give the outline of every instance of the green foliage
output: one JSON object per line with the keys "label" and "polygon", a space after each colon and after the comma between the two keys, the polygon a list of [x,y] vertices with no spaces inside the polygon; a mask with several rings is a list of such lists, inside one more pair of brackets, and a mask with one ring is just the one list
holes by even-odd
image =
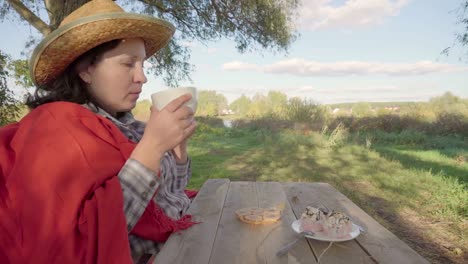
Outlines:
{"label": "green foliage", "polygon": [[252,102],[248,111],[247,116],[253,118],[258,118],[264,116],[269,113],[270,113],[269,105],[267,97],[261,94],[257,93],[258,94],[255,94],[252,100]]}
{"label": "green foliage", "polygon": [[267,100],[269,112],[270,112],[275,116],[284,116],[284,113],[287,107],[287,103],[288,101],[287,96],[285,93],[278,91],[270,91],[267,96]]}
{"label": "green foliage", "polygon": [[356,104],[352,106],[352,112],[353,116],[358,117],[371,116],[372,114],[371,109],[372,111],[371,106],[369,103],[365,102],[361,102]]}
{"label": "green foliage", "polygon": [[271,116],[263,116],[265,117],[260,117],[252,119],[240,119],[233,121],[233,127],[247,129],[253,131],[265,131],[278,132],[282,130],[294,128],[293,127],[294,124],[290,121]]}
{"label": "green foliage", "polygon": [[[203,134],[190,142],[189,149],[192,159],[193,172],[190,187],[200,187],[208,178],[227,178],[237,181],[327,182],[344,194],[382,224],[390,228],[398,237],[403,237],[413,243],[432,241],[439,244],[455,246],[465,249],[465,220],[468,213],[467,203],[468,199],[466,176],[468,172],[468,166],[460,156],[467,156],[468,144],[462,138],[442,136],[430,136],[420,132],[386,133],[381,131],[357,135],[363,140],[372,138],[373,144],[356,144],[346,138],[346,128],[340,128],[330,133],[314,133],[303,135],[291,130],[282,130],[275,132],[261,128],[254,130],[250,127],[246,129],[237,129],[245,132],[239,136],[226,133],[226,128],[203,128]],[[420,225],[426,222],[431,223],[450,223],[437,225],[438,239],[433,241],[430,234],[436,225]],[[409,211],[414,224],[401,225],[401,220],[406,218]],[[425,251],[423,243],[419,253],[426,257],[434,253]],[[407,235],[410,230],[424,235],[413,237]]]}
{"label": "green foliage", "polygon": [[395,110],[377,109],[375,114],[369,110],[369,104],[362,103],[350,105],[353,110],[352,115],[341,115],[337,116],[331,120],[330,125],[331,130],[341,123],[352,132],[360,132],[378,130],[390,132],[420,131],[432,135],[455,135],[468,137],[468,100],[455,96],[450,93],[446,93],[440,96],[432,98],[429,102],[407,103],[400,105],[399,109]]}
{"label": "green foliage", "polygon": [[347,141],[349,134],[348,130],[341,124],[338,124],[329,134],[328,131],[327,126],[325,126],[321,133],[323,137],[327,139],[327,146],[334,147],[343,145]]}
{"label": "green foliage", "polygon": [[286,119],[294,122],[307,123],[312,128],[316,130],[321,130],[327,123],[330,117],[330,110],[327,106],[322,106],[309,100],[308,100],[295,97],[290,99],[287,105],[285,113]]}
{"label": "green foliage", "polygon": [[15,61],[11,61],[8,67],[11,72],[13,72],[13,76],[15,79],[15,84],[21,86],[25,88],[30,88],[34,86],[34,85],[30,76],[29,72],[29,68],[28,61],[26,60],[13,60]]}
{"label": "green foliage", "polygon": [[213,116],[211,117],[218,116],[222,110],[226,109],[227,105],[227,99],[222,94],[218,94],[216,91],[202,90],[198,92],[198,106],[196,114],[198,116]]}
{"label": "green foliage", "polygon": [[0,51],[0,126],[2,126],[15,121],[18,118],[20,109],[19,105],[19,101],[14,98],[12,92],[8,89],[7,84],[7,78],[9,75],[7,68],[8,63],[9,59],[7,55]]}
{"label": "green foliage", "polygon": [[[457,31],[455,35],[455,41],[453,45],[448,47],[441,53],[443,53],[447,55],[449,54],[451,49],[458,44],[462,46],[462,48],[466,49],[468,45],[468,0],[461,0],[459,8],[456,10],[454,10],[457,15],[457,22],[462,25]],[[466,56],[468,56],[468,50],[464,50]]]}
{"label": "green foliage", "polygon": [[236,115],[243,116],[243,117],[247,116],[247,115],[252,103],[250,99],[246,96],[243,93],[239,98],[235,100],[230,104],[229,108],[234,111]]}
{"label": "green foliage", "polygon": [[286,115],[288,119],[296,122],[311,122],[313,114],[315,113],[317,105],[312,102],[296,97],[289,99],[287,110],[286,108]]}
{"label": "green foliage", "polygon": [[435,97],[430,100],[428,104],[434,112],[440,115],[443,114],[450,114],[464,116],[468,116],[468,101],[456,96],[449,92],[447,92],[441,96]]}

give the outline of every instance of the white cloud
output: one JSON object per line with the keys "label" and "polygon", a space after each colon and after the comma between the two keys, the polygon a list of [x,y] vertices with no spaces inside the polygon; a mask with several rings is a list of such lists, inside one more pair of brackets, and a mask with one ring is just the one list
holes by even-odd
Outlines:
{"label": "white cloud", "polygon": [[370,92],[375,93],[375,92],[384,93],[388,93],[386,92],[392,93],[405,91],[405,88],[400,87],[395,85],[369,85],[365,86],[361,85],[357,86],[333,87],[334,88],[326,87],[318,87],[307,85],[302,86],[288,87],[286,90],[291,93],[293,93],[297,95],[302,94],[314,93],[325,94],[329,95],[330,94],[335,94],[337,95],[345,93],[353,94],[356,93],[366,93]]}
{"label": "white cloud", "polygon": [[404,6],[408,4],[410,0],[348,0],[343,4],[339,6],[333,5],[331,0],[320,0],[310,1],[303,1],[302,5],[299,11],[299,27],[308,30],[315,30],[333,28],[347,29],[352,28],[372,26],[382,23],[386,17],[396,16]]}
{"label": "white cloud", "polygon": [[274,74],[287,74],[305,77],[318,76],[340,76],[353,75],[357,76],[370,75],[407,76],[413,76],[433,73],[456,72],[468,71],[468,67],[440,63],[436,63],[431,61],[421,61],[413,63],[390,63],[376,62],[354,61],[324,62],[310,61],[298,58],[294,58],[280,61],[269,65],[258,65],[236,61],[224,64],[223,69],[229,71],[257,71]]}
{"label": "white cloud", "polygon": [[231,62],[223,64],[223,69],[229,71],[257,71],[261,69],[261,67],[254,64],[246,63],[238,61],[234,61],[232,62]]}
{"label": "white cloud", "polygon": [[248,96],[251,96],[257,93],[262,94],[267,94],[270,89],[263,85],[243,85],[245,86],[239,85],[236,85],[232,86],[225,86],[221,88],[216,88],[216,92],[217,91],[224,94],[234,94],[239,95],[244,94]]}

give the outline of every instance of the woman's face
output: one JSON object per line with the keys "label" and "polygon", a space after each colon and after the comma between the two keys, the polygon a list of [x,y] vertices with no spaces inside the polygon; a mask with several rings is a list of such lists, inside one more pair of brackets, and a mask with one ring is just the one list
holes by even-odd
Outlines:
{"label": "woman's face", "polygon": [[88,85],[88,89],[91,95],[94,99],[104,110],[113,115],[119,112],[125,112],[133,109],[142,90],[142,85],[147,82],[143,67],[144,60],[146,56],[145,48],[143,40],[139,39],[125,39],[120,42],[117,47],[102,54],[95,63],[90,65],[79,71],[79,75]]}

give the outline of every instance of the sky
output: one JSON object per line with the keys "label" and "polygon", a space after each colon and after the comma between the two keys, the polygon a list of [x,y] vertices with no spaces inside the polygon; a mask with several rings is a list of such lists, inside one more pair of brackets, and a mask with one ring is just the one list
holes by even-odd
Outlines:
{"label": "sky", "polygon": [[[192,50],[190,62],[195,66],[195,71],[191,74],[192,82],[182,81],[180,86],[194,86],[201,90],[213,90],[224,95],[231,102],[243,94],[250,97],[258,93],[266,95],[270,91],[282,91],[290,97],[296,96],[325,104],[347,102],[424,101],[448,91],[460,97],[468,98],[468,57],[463,49],[455,47],[448,56],[441,54],[444,49],[454,44],[456,33],[460,32],[461,26],[457,21],[461,0],[303,0],[295,24],[299,37],[292,43],[288,52],[275,53],[258,50],[241,54],[235,48],[235,43],[227,39],[209,43],[183,42]],[[18,58],[28,35],[36,33],[35,29],[16,23],[5,21],[0,24],[0,49]],[[150,75],[140,99],[150,99],[150,94],[168,88],[157,78]]]}

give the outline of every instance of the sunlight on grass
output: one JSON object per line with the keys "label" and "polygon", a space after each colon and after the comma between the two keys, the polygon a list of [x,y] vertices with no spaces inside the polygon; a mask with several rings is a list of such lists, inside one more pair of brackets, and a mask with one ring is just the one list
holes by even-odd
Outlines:
{"label": "sunlight on grass", "polygon": [[[401,144],[408,139],[399,139],[393,135],[379,140],[378,136],[373,137],[376,143],[370,147],[358,139],[351,137],[347,142],[344,137],[338,141],[320,133],[299,134],[294,131],[285,131],[274,133],[265,130],[255,131],[238,129],[234,130],[219,128],[213,129],[205,128],[205,134],[196,136],[189,147],[192,159],[193,174],[190,187],[199,188],[208,178],[228,178],[232,180],[295,182],[328,182],[385,225],[391,227],[385,218],[389,216],[403,216],[407,212],[414,212],[417,216],[432,222],[450,222],[448,231],[460,244],[467,243],[464,227],[468,214],[468,193],[464,179],[468,174],[468,164],[459,164],[453,157],[467,154],[463,143],[457,142],[453,138],[448,140],[439,137],[438,142],[450,141],[449,147],[458,146],[457,151],[453,148],[434,149],[429,139],[420,135],[408,134],[413,138],[418,138],[419,146]],[[400,144],[394,144],[395,140],[399,140]]]}

